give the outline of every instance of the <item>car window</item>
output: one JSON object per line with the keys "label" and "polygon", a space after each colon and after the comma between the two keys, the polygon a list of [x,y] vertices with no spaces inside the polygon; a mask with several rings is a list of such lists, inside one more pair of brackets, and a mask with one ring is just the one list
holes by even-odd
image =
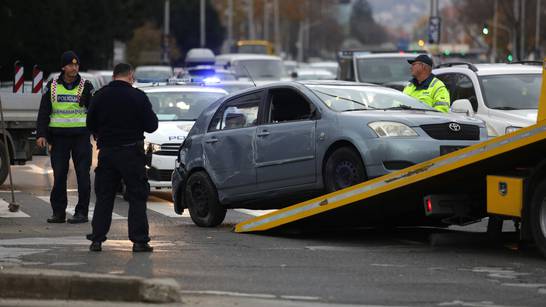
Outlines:
{"label": "car window", "polygon": [[257,125],[257,121],[260,101],[261,99],[261,93],[259,92],[238,97],[225,103],[215,114],[209,126],[209,131],[225,130],[250,127]]}
{"label": "car window", "polygon": [[225,95],[224,93],[204,92],[191,92],[187,91],[181,92],[176,92],[168,91],[166,92],[148,92],[146,93],[152,105],[152,108],[160,121],[195,121],[206,107]]}
{"label": "car window", "polygon": [[542,81],[542,76],[539,72],[534,74],[512,74],[485,76],[480,77],[483,90],[483,94],[485,103],[489,108],[505,110],[526,109],[537,109]]}
{"label": "car window", "polygon": [[414,98],[395,90],[378,87],[365,86],[329,85],[307,85],[322,101],[327,107],[335,111],[342,112],[363,110],[384,109],[401,108],[399,107],[429,110],[434,111],[435,109],[420,101]]}
{"label": "car window", "polygon": [[446,85],[450,95],[450,101],[452,104],[455,100],[464,99],[468,99],[473,107],[474,112],[477,112],[478,107],[478,103],[474,85],[470,77],[464,74],[458,73],[447,73],[436,76]]}
{"label": "car window", "polygon": [[314,107],[300,94],[294,90],[290,89],[273,89],[269,91],[268,106],[268,110],[267,123],[277,123],[301,120],[308,120],[312,118]]}
{"label": "car window", "polygon": [[392,57],[390,58],[363,58],[357,59],[357,66],[359,81],[363,82],[378,83],[376,84],[399,81],[406,81],[411,79],[410,66],[407,61],[408,59],[404,57]]}

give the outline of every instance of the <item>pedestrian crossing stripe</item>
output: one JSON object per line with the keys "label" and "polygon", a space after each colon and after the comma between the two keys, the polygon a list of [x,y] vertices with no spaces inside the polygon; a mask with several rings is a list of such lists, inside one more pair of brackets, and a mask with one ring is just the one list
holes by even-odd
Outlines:
{"label": "pedestrian crossing stripe", "polygon": [[30,216],[20,210],[16,212],[10,212],[9,209],[9,203],[2,199],[0,199],[0,218],[21,218],[30,217]]}
{"label": "pedestrian crossing stripe", "polygon": [[[68,205],[66,211],[71,216],[74,212],[76,204],[78,200],[78,198],[79,197],[70,195],[66,198],[68,198]],[[95,204],[91,201],[89,205],[89,210],[88,214],[89,218],[92,218]],[[117,214],[113,212],[112,215],[112,220],[120,220],[127,219],[127,218]],[[41,200],[50,204],[50,197],[48,196],[38,196],[37,198],[41,199]]]}

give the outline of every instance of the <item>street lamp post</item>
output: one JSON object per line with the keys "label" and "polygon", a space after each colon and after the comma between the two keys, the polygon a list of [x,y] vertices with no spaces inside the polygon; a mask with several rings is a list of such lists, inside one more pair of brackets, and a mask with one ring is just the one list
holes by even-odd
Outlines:
{"label": "street lamp post", "polygon": [[200,45],[201,47],[205,47],[206,41],[206,31],[205,24],[206,26],[205,13],[205,0],[200,0]]}

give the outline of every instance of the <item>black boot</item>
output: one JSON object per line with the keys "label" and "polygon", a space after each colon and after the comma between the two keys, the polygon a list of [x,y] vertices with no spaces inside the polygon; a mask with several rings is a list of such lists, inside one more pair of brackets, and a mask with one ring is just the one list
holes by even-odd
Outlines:
{"label": "black boot", "polygon": [[132,251],[135,252],[153,252],[153,247],[151,246],[147,243],[135,243],[134,242]]}
{"label": "black boot", "polygon": [[84,223],[88,222],[88,217],[85,215],[79,213],[75,213],[73,217],[67,220],[68,223],[73,224]]}
{"label": "black boot", "polygon": [[53,214],[50,218],[47,219],[47,222],[50,223],[65,223],[66,218],[65,216],[61,216]]}

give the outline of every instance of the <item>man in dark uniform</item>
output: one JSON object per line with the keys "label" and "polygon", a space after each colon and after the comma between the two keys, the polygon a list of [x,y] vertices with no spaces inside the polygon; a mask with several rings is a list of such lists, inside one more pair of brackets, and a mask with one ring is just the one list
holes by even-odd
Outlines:
{"label": "man in dark uniform", "polygon": [[83,80],[79,74],[79,68],[80,60],[73,51],[65,51],[61,57],[61,74],[48,83],[46,93],[42,96],[37,121],[37,146],[43,148],[50,145],[50,156],[54,177],[54,181],[50,196],[50,201],[53,211],[52,217],[47,219],[47,223],[64,223],[66,218],[67,198],[67,179],[70,156],[72,156],[77,178],[78,190],[78,200],[73,217],[68,219],[68,223],[84,223],[88,221],[88,211],[90,196],[90,169],[92,158],[92,146],[90,142],[90,133],[86,126],[86,113],[93,90],[92,84],[88,80]]}
{"label": "man in dark uniform", "polygon": [[152,252],[153,248],[149,244],[149,227],[146,212],[146,202],[148,197],[149,187],[145,171],[144,132],[153,133],[158,127],[158,119],[152,108],[151,104],[145,93],[132,87],[134,80],[134,71],[130,64],[121,63],[115,66],[113,73],[114,80],[95,94],[90,106],[87,119],[88,128],[97,138],[97,145],[99,149],[98,164],[95,170],[95,183],[96,203],[92,221],[92,233],[86,237],[93,242],[90,246],[90,251],[101,251],[101,243],[105,241],[110,227],[115,196],[122,179],[126,186],[129,204],[128,223],[129,238],[133,243],[133,252]]}

